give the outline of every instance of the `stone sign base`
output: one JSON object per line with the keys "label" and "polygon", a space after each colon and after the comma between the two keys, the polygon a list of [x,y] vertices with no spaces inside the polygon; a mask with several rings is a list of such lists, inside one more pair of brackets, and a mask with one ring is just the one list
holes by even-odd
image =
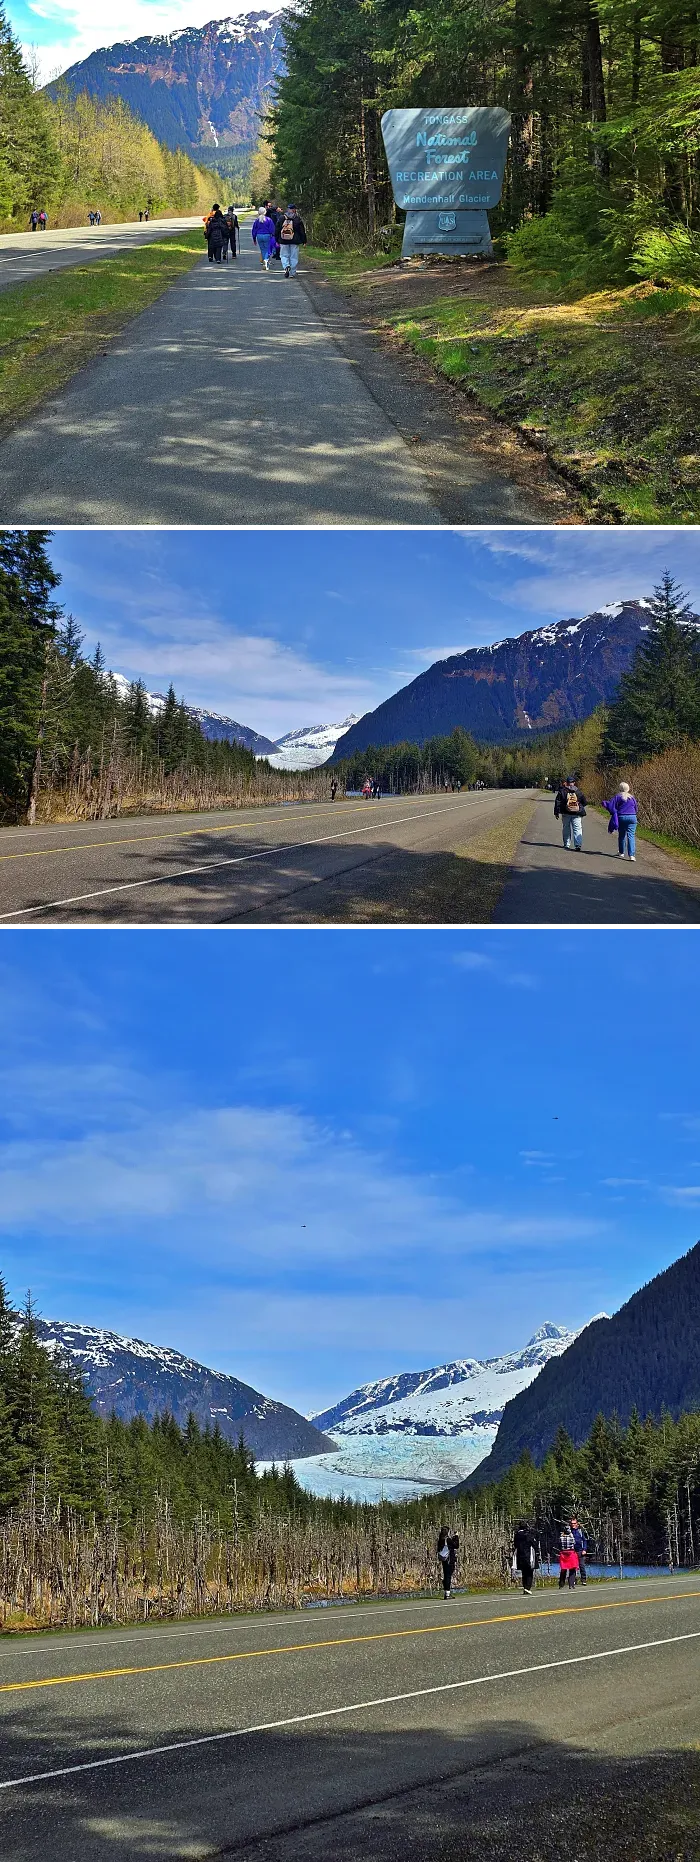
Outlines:
{"label": "stone sign base", "polygon": [[485,210],[443,209],[407,210],[402,247],[402,257],[439,252],[453,255],[493,257],[493,251],[488,216]]}

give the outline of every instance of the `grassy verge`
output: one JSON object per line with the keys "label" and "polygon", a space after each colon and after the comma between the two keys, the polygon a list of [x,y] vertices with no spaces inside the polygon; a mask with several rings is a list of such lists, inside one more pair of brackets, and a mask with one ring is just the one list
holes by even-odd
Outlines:
{"label": "grassy verge", "polygon": [[640,827],[637,831],[637,838],[651,843],[666,852],[682,860],[696,871],[700,871],[700,850],[683,841],[668,835]]}
{"label": "grassy verge", "polygon": [[356,892],[357,877],[351,872],[323,888],[330,896],[322,914],[311,916],[310,922],[386,923],[489,923],[511,871],[515,851],[533,813],[534,801],[521,802],[508,816],[471,837],[465,844],[445,853],[395,852],[374,861],[363,877],[362,894]]}
{"label": "grassy verge", "polygon": [[419,353],[430,358],[443,375],[473,393],[481,404],[541,446],[582,492],[589,517],[633,523],[697,523],[700,514],[700,292],[687,286],[664,291],[648,283],[592,294],[574,302],[528,303],[523,289],[504,305],[475,296],[450,296],[391,320],[396,334]]}
{"label": "grassy verge", "polygon": [[0,431],[23,417],[65,382],[92,357],[103,352],[128,321],[145,309],[201,257],[205,247],[201,232],[195,230],[176,234],[114,257],[79,265],[0,292]]}
{"label": "grassy verge", "polygon": [[573,487],[588,521],[635,523],[696,523],[700,517],[700,290],[682,285],[662,289],[647,281],[623,288],[566,296],[545,280],[522,280],[508,264],[429,263],[396,267],[381,254],[335,253],[312,247],[310,255],[333,283],[347,290],[362,317],[397,343],[409,345],[450,381],[545,454]]}

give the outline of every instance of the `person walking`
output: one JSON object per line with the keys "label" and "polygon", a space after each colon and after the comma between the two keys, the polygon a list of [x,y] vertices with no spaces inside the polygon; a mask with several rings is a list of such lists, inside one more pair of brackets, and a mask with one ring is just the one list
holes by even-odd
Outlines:
{"label": "person walking", "polygon": [[30,217],[30,222],[31,230],[35,233],[37,229],[39,216],[37,210],[32,210]]}
{"label": "person walking", "polygon": [[454,1533],[449,1533],[447,1528],[443,1525],[440,1529],[437,1545],[437,1555],[442,1578],[444,1598],[451,1597],[452,1584],[456,1563],[456,1558],[459,1545],[459,1537]]}
{"label": "person walking", "polygon": [[523,1591],[529,1594],[532,1589],[535,1572],[540,1563],[538,1538],[533,1528],[527,1521],[520,1520],[514,1530],[513,1557],[515,1567],[521,1574]]}
{"label": "person walking", "polygon": [[624,858],[626,854],[631,861],[636,861],[636,832],[638,820],[638,805],[628,782],[624,781],[619,784],[618,793],[609,801],[604,801],[603,806],[609,813],[611,818],[608,827],[608,833],[618,832],[618,858]]}
{"label": "person walking", "polygon": [[257,215],[251,230],[253,242],[257,247],[261,263],[266,272],[269,268],[270,255],[275,242],[275,227],[274,223],[267,213],[265,207],[260,207],[257,211]]}
{"label": "person walking", "polygon": [[586,1559],[588,1544],[587,1537],[583,1529],[575,1516],[570,1519],[570,1527],[578,1560],[578,1576],[582,1584],[587,1583]]}
{"label": "person walking", "polygon": [[228,243],[228,229],[225,218],[219,204],[215,202],[205,224],[205,229],[207,240],[209,262],[221,263],[224,243]]}
{"label": "person walking", "polygon": [[279,240],[283,273],[286,278],[297,276],[300,245],[307,244],[307,236],[304,223],[294,204],[288,204],[279,226]]}
{"label": "person walking", "polygon": [[573,776],[568,776],[559,786],[556,793],[554,805],[554,816],[562,819],[563,845],[568,850],[582,851],[583,831],[582,823],[586,813],[586,798],[580,786]]}
{"label": "person walking", "polygon": [[559,1535],[559,1589],[565,1588],[567,1584],[571,1590],[575,1589],[578,1566],[578,1558],[572,1529],[567,1526],[562,1529]]}
{"label": "person walking", "polygon": [[275,239],[274,252],[273,256],[276,261],[280,261],[280,250],[279,237],[280,229],[284,216],[278,205],[271,201],[266,202],[266,213],[273,223],[275,228]]}
{"label": "person walking", "polygon": [[39,213],[39,229],[43,232],[46,230],[48,223],[47,215],[45,210],[41,210]]}
{"label": "person walking", "polygon": [[333,779],[331,783],[330,796],[331,794],[331,801],[334,803],[337,795],[338,785],[337,780]]}
{"label": "person walking", "polygon": [[240,231],[239,222],[233,206],[229,206],[225,216],[228,233],[228,244],[230,248],[232,258],[235,259],[240,246]]}

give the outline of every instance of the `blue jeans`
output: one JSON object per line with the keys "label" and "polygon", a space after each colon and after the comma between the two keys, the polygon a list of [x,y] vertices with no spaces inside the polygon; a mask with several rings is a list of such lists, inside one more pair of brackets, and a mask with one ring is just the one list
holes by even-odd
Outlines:
{"label": "blue jeans", "polygon": [[583,832],[581,817],[564,814],[562,820],[563,844],[567,849],[573,840],[574,847],[580,848],[582,844]]}
{"label": "blue jeans", "polygon": [[271,236],[266,234],[258,234],[256,242],[262,259],[266,262],[269,258],[271,242]]}
{"label": "blue jeans", "polygon": [[282,266],[284,271],[290,271],[293,275],[297,268],[299,257],[299,246],[292,243],[288,243],[280,242],[280,250]]}
{"label": "blue jeans", "polygon": [[628,853],[630,857],[635,857],[636,825],[636,817],[622,819],[618,817],[618,842],[620,854]]}

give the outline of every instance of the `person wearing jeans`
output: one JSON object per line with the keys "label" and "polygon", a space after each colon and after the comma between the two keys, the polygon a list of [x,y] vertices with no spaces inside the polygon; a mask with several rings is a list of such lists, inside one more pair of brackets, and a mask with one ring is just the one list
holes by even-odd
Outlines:
{"label": "person wearing jeans", "polygon": [[257,246],[263,269],[268,270],[270,254],[275,242],[275,224],[266,213],[264,208],[260,208],[252,227],[252,240]]}
{"label": "person wearing jeans", "polygon": [[554,810],[555,818],[561,818],[563,845],[568,850],[581,851],[583,836],[582,822],[586,811],[586,798],[573,776],[569,776],[560,784],[555,797]]}
{"label": "person wearing jeans", "polygon": [[278,223],[277,235],[284,278],[294,277],[297,272],[300,245],[308,243],[304,223],[295,206],[290,203]]}
{"label": "person wearing jeans", "polygon": [[611,801],[605,801],[603,805],[610,814],[609,832],[618,832],[618,857],[623,858],[627,855],[631,861],[636,861],[636,830],[638,814],[637,802],[631,791],[629,783],[622,781],[617,792]]}

